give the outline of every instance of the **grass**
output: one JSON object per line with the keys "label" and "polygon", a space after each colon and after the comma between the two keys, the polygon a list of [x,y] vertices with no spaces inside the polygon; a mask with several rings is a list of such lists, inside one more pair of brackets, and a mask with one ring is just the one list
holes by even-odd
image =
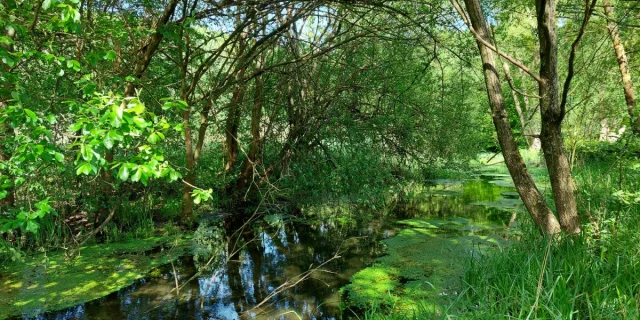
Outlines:
{"label": "grass", "polygon": [[[640,289],[640,262],[637,243],[631,246],[621,245],[620,239],[611,239],[607,241],[596,241],[585,234],[578,237],[559,240],[535,238],[529,238],[514,245],[492,253],[478,260],[470,260],[464,279],[465,293],[465,302],[458,310],[473,318],[564,319],[572,318],[607,319],[638,319],[640,315],[638,290]],[[617,236],[623,239],[637,236],[621,233]]]}
{"label": "grass", "polygon": [[[583,218],[583,232],[578,236],[550,239],[541,238],[529,220],[525,218],[520,224],[522,236],[519,241],[510,246],[487,250],[478,258],[467,259],[461,284],[462,291],[456,298],[444,303],[434,310],[426,300],[417,301],[410,314],[399,314],[376,305],[365,310],[360,317],[366,319],[436,319],[445,318],[468,319],[640,319],[640,223],[640,199],[622,198],[620,194],[636,194],[640,187],[640,173],[634,164],[638,158],[604,157],[597,153],[598,158],[580,162],[574,173],[578,189],[577,197],[580,212]],[[536,158],[528,154],[529,161]],[[545,169],[536,167],[533,171]]]}
{"label": "grass", "polygon": [[640,236],[637,231],[640,226],[640,209],[638,203],[624,203],[614,195],[616,190],[637,190],[639,179],[637,171],[629,170],[625,162],[601,160],[584,163],[574,174],[578,187],[579,209],[584,218],[583,226],[584,232],[580,236],[560,239],[542,239],[527,219],[522,240],[510,247],[498,249],[477,260],[468,260],[463,285],[464,293],[452,312],[462,318],[484,319],[640,319]]}

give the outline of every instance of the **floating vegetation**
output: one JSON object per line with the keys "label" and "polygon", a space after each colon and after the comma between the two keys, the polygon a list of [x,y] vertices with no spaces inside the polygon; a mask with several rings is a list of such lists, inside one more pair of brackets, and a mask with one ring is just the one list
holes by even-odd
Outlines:
{"label": "floating vegetation", "polygon": [[31,256],[21,263],[12,263],[2,267],[0,279],[0,319],[21,315],[32,316],[47,311],[59,310],[102,297],[128,286],[147,275],[150,271],[183,255],[188,240],[168,237],[153,237],[145,239],[139,239],[125,243],[116,243],[88,246],[81,248],[79,255],[71,259],[67,259],[64,250]]}

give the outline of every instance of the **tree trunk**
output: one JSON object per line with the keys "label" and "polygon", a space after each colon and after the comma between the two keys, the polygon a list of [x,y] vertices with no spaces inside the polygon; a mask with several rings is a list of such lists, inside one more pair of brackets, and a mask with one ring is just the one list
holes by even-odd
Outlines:
{"label": "tree trunk", "polygon": [[[260,153],[261,140],[260,131],[260,125],[262,118],[262,110],[264,95],[264,82],[261,74],[255,78],[255,85],[254,98],[251,115],[251,128],[252,140],[247,157],[244,162],[241,173],[238,180],[237,187],[238,196],[242,196],[249,183],[254,177],[255,168],[258,163],[258,157]],[[256,69],[259,70],[262,66],[261,57],[259,56],[256,63]]]}
{"label": "tree trunk", "polygon": [[[519,98],[518,94],[514,88],[512,88],[511,91],[514,104],[517,114],[518,114],[521,126],[521,133],[530,149],[532,145],[530,138],[527,134],[527,120],[522,108],[521,107]],[[512,77],[511,77],[509,65],[507,63],[503,63],[503,68],[505,75],[509,82],[513,84]]]}
{"label": "tree trunk", "polygon": [[194,189],[196,175],[195,171],[196,167],[196,160],[194,156],[191,129],[189,122],[189,119],[191,107],[189,106],[187,110],[183,111],[184,135],[186,152],[187,168],[187,173],[184,178],[184,182],[182,194],[181,222],[186,225],[190,224],[193,219],[193,201],[191,193]]}
{"label": "tree trunk", "polygon": [[188,105],[188,110],[183,113],[183,120],[185,123],[185,142],[187,165],[188,172],[184,179],[184,184],[182,194],[181,219],[183,224],[190,224],[193,220],[193,200],[191,193],[194,189],[196,182],[196,170],[199,158],[201,154],[208,125],[208,120],[210,111],[213,105],[213,101],[208,99],[200,115],[200,125],[198,132],[196,145],[194,150],[191,132],[191,128],[189,124],[189,117],[191,113],[191,107]]}
{"label": "tree trunk", "polygon": [[226,158],[225,170],[228,171],[232,169],[237,159],[239,150],[238,143],[238,130],[241,114],[241,107],[244,97],[245,87],[244,76],[246,68],[245,65],[245,59],[243,58],[246,45],[247,32],[243,32],[239,40],[237,57],[239,57],[239,68],[236,75],[237,83],[234,89],[231,101],[229,105],[228,113],[225,125],[225,136]]}
{"label": "tree trunk", "polygon": [[[518,149],[505,109],[494,53],[479,41],[477,41],[483,65],[483,72],[494,125],[506,164],[518,192],[522,200],[535,223],[544,234],[552,235],[560,232],[560,226],[556,218],[545,202],[527,169]],[[491,41],[479,0],[465,0],[466,7],[473,27],[482,39],[490,43]]]}
{"label": "tree trunk", "polygon": [[536,0],[537,23],[540,48],[540,76],[539,89],[541,117],[541,132],[540,136],[546,164],[548,169],[558,217],[563,230],[569,233],[576,233],[580,231],[580,224],[574,192],[574,186],[568,159],[564,146],[561,126],[565,115],[564,107],[559,102],[558,66],[556,22],[556,0]]}
{"label": "tree trunk", "polygon": [[632,132],[636,135],[640,135],[640,118],[635,114],[636,104],[631,74],[628,60],[625,49],[619,34],[617,25],[615,21],[615,15],[609,0],[604,0],[604,11],[607,22],[607,28],[612,39],[620,72],[622,79],[625,98],[628,112],[631,122],[631,126]]}

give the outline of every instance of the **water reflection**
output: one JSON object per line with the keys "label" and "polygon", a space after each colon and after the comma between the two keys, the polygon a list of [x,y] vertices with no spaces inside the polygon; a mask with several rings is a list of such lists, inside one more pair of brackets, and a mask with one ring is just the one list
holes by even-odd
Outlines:
{"label": "water reflection", "polygon": [[[334,319],[339,317],[339,289],[346,284],[354,273],[370,265],[385,250],[380,240],[395,235],[397,227],[393,223],[396,219],[461,217],[475,221],[490,221],[501,223],[508,221],[510,215],[502,210],[472,204],[479,202],[495,202],[502,198],[501,193],[514,191],[482,180],[472,180],[464,183],[454,182],[434,184],[394,204],[391,217],[360,220],[356,219],[356,223],[341,223],[334,219],[312,223],[262,223],[240,233],[227,231],[223,222],[211,221],[202,224],[194,236],[193,255],[184,257],[175,263],[175,268],[168,264],[151,277],[107,297],[59,312],[40,315],[39,319],[237,319],[242,317],[252,319]],[[334,260],[324,266],[324,272],[314,272],[309,279],[300,284],[272,295],[274,291],[290,280],[332,258],[338,251],[342,258]],[[176,280],[180,286],[179,294],[175,292]],[[268,302],[253,308],[266,298]]]}

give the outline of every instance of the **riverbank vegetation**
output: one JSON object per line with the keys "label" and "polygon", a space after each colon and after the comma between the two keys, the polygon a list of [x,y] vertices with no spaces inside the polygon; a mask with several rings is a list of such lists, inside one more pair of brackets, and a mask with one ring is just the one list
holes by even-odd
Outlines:
{"label": "riverbank vegetation", "polygon": [[[353,225],[380,218],[394,225],[396,237],[383,237],[388,253],[357,273],[341,291],[343,314],[359,317],[411,316],[411,312],[428,313],[417,318],[447,316],[539,318],[635,318],[640,304],[636,231],[640,206],[640,123],[633,83],[638,67],[640,8],[632,2],[610,0],[460,1],[216,1],[182,0],[145,1],[57,0],[24,1],[0,0],[0,281],[7,289],[0,292],[0,303],[15,306],[7,315],[32,314],[79,303],[78,291],[54,307],[46,290],[31,302],[33,290],[48,288],[65,274],[76,272],[92,257],[104,254],[103,268],[121,268],[118,258],[141,270],[118,281],[100,278],[96,298],[127,285],[159,264],[174,261],[180,254],[159,258],[144,253],[161,243],[178,242],[176,251],[193,255],[198,272],[225,264],[242,288],[239,261],[262,261],[254,242],[266,242],[264,235],[292,223],[317,225]],[[142,254],[130,259],[108,250],[122,245]],[[465,260],[467,250],[473,253],[466,266],[448,263]],[[46,276],[23,282],[34,273]]]}

